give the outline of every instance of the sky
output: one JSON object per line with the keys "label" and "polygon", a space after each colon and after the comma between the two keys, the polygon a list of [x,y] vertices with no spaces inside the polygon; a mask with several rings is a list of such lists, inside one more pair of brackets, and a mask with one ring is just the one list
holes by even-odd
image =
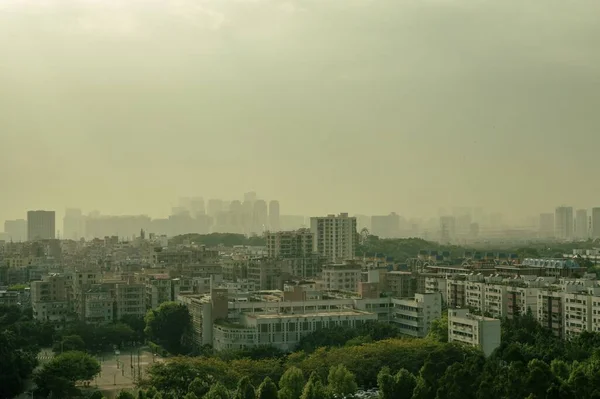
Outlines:
{"label": "sky", "polygon": [[600,206],[598,175],[600,136],[600,2],[596,0],[26,0],[0,0],[0,220],[25,216],[26,210],[76,207],[108,213],[165,216],[181,196],[236,199],[249,190],[266,199],[280,199],[282,213],[313,215],[332,213],[385,214],[393,210],[406,217],[434,215],[440,207],[478,206],[508,214],[531,215],[565,204],[581,207]]}

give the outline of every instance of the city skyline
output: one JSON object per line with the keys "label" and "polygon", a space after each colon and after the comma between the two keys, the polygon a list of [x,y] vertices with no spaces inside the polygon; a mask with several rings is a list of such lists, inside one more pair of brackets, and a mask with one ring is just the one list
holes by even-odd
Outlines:
{"label": "city skyline", "polygon": [[6,0],[0,3],[0,45],[4,49],[0,98],[0,160],[2,196],[0,220],[22,218],[25,209],[61,209],[74,205],[111,214],[139,213],[165,217],[171,199],[197,191],[228,199],[253,189],[269,198],[278,198],[291,214],[318,215],[342,211],[359,214],[386,214],[391,211],[410,216],[427,216],[440,206],[472,205],[524,218],[572,201],[573,191],[562,186],[577,186],[577,208],[592,208],[600,192],[591,162],[600,143],[596,70],[600,67],[598,1],[476,2],[467,0],[291,1],[275,5],[271,0],[243,1],[183,1],[69,0],[21,1]]}

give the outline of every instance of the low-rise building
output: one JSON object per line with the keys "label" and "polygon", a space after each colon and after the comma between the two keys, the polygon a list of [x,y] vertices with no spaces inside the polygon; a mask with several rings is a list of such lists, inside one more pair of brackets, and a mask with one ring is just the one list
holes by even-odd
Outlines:
{"label": "low-rise building", "polygon": [[481,349],[487,357],[501,344],[501,320],[470,314],[468,309],[450,309],[448,312],[448,336],[449,342],[460,342]]}
{"label": "low-rise building", "polygon": [[361,280],[361,274],[362,268],[360,264],[354,263],[343,263],[339,264],[328,264],[323,267],[322,274],[322,278],[325,284],[325,290],[337,291],[358,292],[358,284]]}

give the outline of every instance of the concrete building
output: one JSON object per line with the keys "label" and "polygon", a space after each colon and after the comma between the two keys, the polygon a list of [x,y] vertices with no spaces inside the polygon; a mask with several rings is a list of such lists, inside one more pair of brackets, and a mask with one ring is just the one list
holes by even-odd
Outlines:
{"label": "concrete building", "polygon": [[388,271],[385,275],[384,291],[391,294],[393,296],[399,298],[413,298],[417,290],[417,278],[411,272],[397,271]]}
{"label": "concrete building", "polygon": [[73,317],[70,293],[70,280],[66,275],[51,274],[43,277],[42,281],[35,281],[31,282],[31,302],[33,310],[33,318],[39,321],[63,322]]}
{"label": "concrete building", "polygon": [[144,284],[126,283],[124,282],[115,284],[115,308],[116,310],[115,319],[120,320],[126,316],[132,316],[143,317],[146,313],[147,309],[146,304],[146,287]]}
{"label": "concrete building", "polygon": [[358,285],[361,280],[361,276],[362,268],[360,264],[352,263],[344,263],[340,264],[327,264],[323,266],[322,275],[322,279],[324,282],[324,286],[326,290],[337,291],[358,292]]}
{"label": "concrete building", "polygon": [[179,279],[171,279],[168,274],[154,274],[150,275],[144,276],[144,282],[146,293],[145,304],[148,309],[155,309],[163,303],[176,300],[176,299],[179,294]]}
{"label": "concrete building", "polygon": [[252,232],[260,235],[261,234],[268,230],[269,226],[268,217],[268,210],[267,203],[263,200],[257,200],[253,203],[252,222]]}
{"label": "concrete building", "polygon": [[597,239],[595,238],[600,238],[600,207],[599,207],[592,208],[591,222],[592,226],[592,238]]}
{"label": "concrete building", "polygon": [[432,321],[441,317],[442,301],[440,293],[432,293],[428,294],[415,294],[414,299],[402,299],[392,298],[392,317],[391,322],[397,325],[403,334],[416,337],[425,337],[428,333],[430,325]]}
{"label": "concrete building", "polygon": [[529,310],[536,318],[538,313],[537,308],[539,288],[524,286],[509,286],[506,288],[507,300],[507,311],[506,316],[511,319],[517,316],[526,314]]}
{"label": "concrete building", "polygon": [[66,209],[64,218],[63,219],[63,225],[62,238],[70,240],[78,240],[85,236],[85,222],[82,213],[81,209],[69,208],[71,209]]}
{"label": "concrete building", "polygon": [[579,209],[576,211],[575,224],[575,237],[581,240],[585,240],[589,237],[588,224],[588,214],[586,209]]}
{"label": "concrete building", "polygon": [[15,242],[22,242],[28,240],[27,231],[27,221],[23,219],[18,219],[16,220],[9,220],[5,221],[4,226],[4,232],[8,235],[7,240]]}
{"label": "concrete building", "polygon": [[0,290],[0,305],[7,306],[15,306],[19,305],[19,301],[20,297],[19,293],[15,291],[12,291]]}
{"label": "concrete building", "polygon": [[267,249],[267,253],[270,258],[295,259],[308,257],[312,255],[313,251],[314,234],[308,229],[300,229],[295,231],[286,231],[270,232],[266,234]]}
{"label": "concrete building", "polygon": [[281,229],[280,220],[280,206],[279,201],[273,200],[269,202],[269,225],[268,227],[270,231],[278,231]]}
{"label": "concrete building", "polygon": [[501,322],[497,319],[474,315],[470,314],[468,309],[450,309],[448,312],[448,338],[449,342],[460,342],[481,349],[486,356],[490,356],[496,348],[500,346],[501,342]]}
{"label": "concrete building", "polygon": [[537,319],[543,327],[545,327],[552,331],[554,335],[560,338],[564,338],[564,302],[563,293],[559,290],[552,288],[547,288],[545,289],[541,289],[538,293],[538,315]]}
{"label": "concrete building", "polygon": [[381,238],[394,238],[399,236],[400,222],[400,217],[395,213],[390,213],[389,215],[379,216],[371,216],[371,232],[372,234]]}
{"label": "concrete building", "polygon": [[572,239],[573,237],[574,220],[573,209],[572,207],[561,206],[556,208],[555,213],[555,236],[560,239],[567,240]]}
{"label": "concrete building", "polygon": [[542,213],[539,217],[539,238],[546,239],[550,239],[554,237],[555,221],[555,215],[551,213]]}
{"label": "concrete building", "polygon": [[36,211],[28,211],[27,216],[27,227],[28,241],[55,239],[56,232],[55,231],[55,211],[48,211],[38,210]]}
{"label": "concrete building", "polygon": [[114,320],[113,300],[110,292],[104,285],[99,284],[91,287],[90,290],[84,293],[85,300],[84,305],[84,311],[81,320],[91,324],[108,324]]}
{"label": "concrete building", "polygon": [[326,217],[311,217],[311,231],[313,235],[313,250],[322,255],[331,262],[341,262],[354,259],[356,248],[358,244],[358,239],[356,218],[349,217],[347,213],[342,213],[337,216],[333,215],[329,215]]}

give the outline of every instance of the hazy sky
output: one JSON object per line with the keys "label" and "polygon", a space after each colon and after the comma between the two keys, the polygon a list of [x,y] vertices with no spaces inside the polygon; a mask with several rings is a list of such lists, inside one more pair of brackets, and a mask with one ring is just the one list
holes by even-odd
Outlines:
{"label": "hazy sky", "polygon": [[28,208],[63,209],[69,205],[111,213],[146,213],[165,216],[178,196],[235,197],[254,189],[265,199],[279,198],[283,213],[321,214],[340,211],[371,214],[395,211],[406,216],[435,214],[440,207],[471,205],[504,212],[533,213],[564,203],[580,207],[600,206],[600,0],[0,0],[0,219],[22,217]]}

